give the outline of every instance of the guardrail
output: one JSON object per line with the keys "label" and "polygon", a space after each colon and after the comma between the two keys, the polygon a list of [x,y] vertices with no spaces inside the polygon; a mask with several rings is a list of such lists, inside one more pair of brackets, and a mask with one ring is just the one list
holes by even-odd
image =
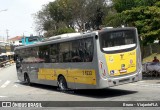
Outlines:
{"label": "guardrail", "polygon": [[7,67],[5,66],[10,65],[14,63],[14,60],[10,59],[12,60],[8,60],[1,62],[0,63],[0,68]]}
{"label": "guardrail", "polygon": [[143,69],[143,77],[151,77],[160,78],[160,63],[158,62],[147,62],[149,63],[145,63],[142,65]]}

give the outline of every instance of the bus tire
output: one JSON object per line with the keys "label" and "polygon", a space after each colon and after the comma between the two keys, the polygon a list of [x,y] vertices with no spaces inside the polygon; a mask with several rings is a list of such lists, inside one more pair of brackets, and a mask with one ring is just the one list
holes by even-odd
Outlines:
{"label": "bus tire", "polygon": [[25,84],[30,86],[31,84],[30,79],[28,75],[29,74],[25,74],[24,78],[25,82]]}
{"label": "bus tire", "polygon": [[66,80],[65,79],[63,76],[60,76],[58,79],[58,87],[60,91],[64,91],[68,89]]}

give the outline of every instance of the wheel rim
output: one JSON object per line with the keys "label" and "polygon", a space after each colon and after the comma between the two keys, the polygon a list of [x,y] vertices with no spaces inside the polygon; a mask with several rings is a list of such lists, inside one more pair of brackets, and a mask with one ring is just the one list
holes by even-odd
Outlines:
{"label": "wheel rim", "polygon": [[26,76],[25,80],[26,84],[30,85],[28,84],[30,84],[30,80],[28,76]]}
{"label": "wheel rim", "polygon": [[60,78],[59,82],[59,86],[60,90],[65,90],[67,88],[66,85],[64,78]]}
{"label": "wheel rim", "polygon": [[60,86],[61,90],[63,90],[64,89],[63,84],[61,81]]}
{"label": "wheel rim", "polygon": [[27,85],[29,82],[29,78],[27,76],[26,81]]}

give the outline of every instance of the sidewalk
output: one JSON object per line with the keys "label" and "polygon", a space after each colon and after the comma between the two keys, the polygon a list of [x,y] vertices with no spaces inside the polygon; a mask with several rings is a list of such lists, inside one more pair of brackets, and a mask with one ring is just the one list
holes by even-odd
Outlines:
{"label": "sidewalk", "polygon": [[13,64],[8,64],[4,67],[0,67],[0,72],[2,70],[15,64],[16,63],[11,63]]}
{"label": "sidewalk", "polygon": [[156,78],[157,77],[146,77],[148,78],[145,77],[141,80],[151,84],[160,84],[160,77]]}

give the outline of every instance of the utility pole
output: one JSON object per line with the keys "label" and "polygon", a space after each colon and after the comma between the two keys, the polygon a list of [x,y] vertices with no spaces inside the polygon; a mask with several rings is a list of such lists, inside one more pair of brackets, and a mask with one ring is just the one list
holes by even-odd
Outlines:
{"label": "utility pole", "polygon": [[[0,10],[0,12],[8,11],[8,9],[3,9],[5,10]],[[4,38],[3,36],[3,40],[4,42]],[[8,35],[7,34],[7,36],[8,36]]]}
{"label": "utility pole", "polygon": [[24,45],[26,45],[26,41],[25,37],[24,32],[23,33]]}
{"label": "utility pole", "polygon": [[3,9],[5,10],[0,10],[0,12],[7,11],[9,10],[7,9]]}
{"label": "utility pole", "polygon": [[9,30],[7,29],[6,28],[7,40],[8,42],[8,36],[9,38],[8,34]]}

